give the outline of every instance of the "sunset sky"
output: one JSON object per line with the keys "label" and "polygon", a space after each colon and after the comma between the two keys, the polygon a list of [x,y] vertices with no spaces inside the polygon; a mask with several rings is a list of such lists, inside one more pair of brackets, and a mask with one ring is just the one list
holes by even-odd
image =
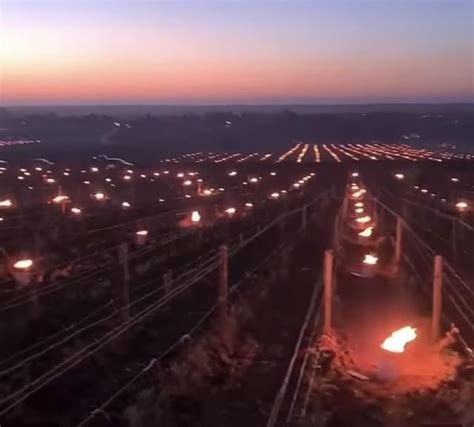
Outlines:
{"label": "sunset sky", "polygon": [[321,103],[422,102],[472,102],[474,93],[473,80],[474,0],[289,0],[285,1],[257,0],[174,1],[112,0],[0,0],[0,104],[102,104]]}

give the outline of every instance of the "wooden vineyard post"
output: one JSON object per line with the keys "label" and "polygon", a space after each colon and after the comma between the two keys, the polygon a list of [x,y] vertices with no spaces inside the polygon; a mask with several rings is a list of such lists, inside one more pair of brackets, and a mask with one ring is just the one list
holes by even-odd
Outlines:
{"label": "wooden vineyard post", "polygon": [[432,319],[432,337],[433,341],[437,340],[439,336],[442,305],[442,291],[443,259],[441,255],[436,255],[434,259],[433,291]]}
{"label": "wooden vineyard post", "polygon": [[125,322],[129,322],[130,318],[130,306],[129,283],[129,276],[128,253],[128,247],[127,243],[122,243],[119,247],[119,251],[120,277],[119,283],[120,289],[120,305],[122,316],[122,320]]}
{"label": "wooden vineyard post", "polygon": [[325,250],[324,263],[324,333],[330,334],[332,330],[332,303],[333,281],[333,262],[334,254],[332,249]]}
{"label": "wooden vineyard post", "polygon": [[395,259],[397,266],[398,267],[401,261],[402,251],[403,226],[401,217],[397,215],[396,232],[396,238],[395,255]]}
{"label": "wooden vineyard post", "polygon": [[307,227],[307,207],[305,204],[302,209],[302,225],[301,227],[303,232],[305,232]]}
{"label": "wooden vineyard post", "polygon": [[169,294],[171,291],[172,273],[172,271],[171,270],[167,270],[167,271],[163,276],[164,288],[164,292],[165,296]]}
{"label": "wooden vineyard post", "polygon": [[219,315],[220,322],[224,322],[227,316],[228,296],[228,249],[227,245],[221,245],[219,249],[219,284],[218,293]]}

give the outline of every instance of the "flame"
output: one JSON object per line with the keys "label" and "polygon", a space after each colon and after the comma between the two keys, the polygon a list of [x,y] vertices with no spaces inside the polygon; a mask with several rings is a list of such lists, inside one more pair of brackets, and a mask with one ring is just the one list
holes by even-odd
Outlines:
{"label": "flame", "polygon": [[64,195],[56,195],[52,200],[52,202],[58,204],[66,201],[70,198],[68,196]]}
{"label": "flame", "polygon": [[33,266],[33,261],[30,259],[25,259],[23,260],[18,260],[18,261],[14,263],[13,267],[17,269],[24,270],[28,269]]}
{"label": "flame", "polygon": [[0,207],[11,207],[13,204],[11,200],[9,199],[4,199],[6,200],[1,200],[0,203]]}
{"label": "flame", "polygon": [[460,211],[464,211],[468,209],[469,207],[468,203],[464,201],[461,201],[455,204],[456,208]]}
{"label": "flame", "polygon": [[356,218],[356,220],[355,221],[359,223],[366,223],[371,221],[371,217],[367,215],[362,217]]}
{"label": "flame", "polygon": [[197,211],[193,211],[191,215],[191,220],[193,223],[197,223],[201,220],[201,216],[199,212]]}
{"label": "flame", "polygon": [[403,353],[405,349],[405,345],[414,340],[417,336],[416,329],[410,326],[407,326],[395,331],[387,338],[383,342],[380,347],[385,350],[390,352],[399,353]]}
{"label": "flame", "polygon": [[371,236],[373,231],[373,227],[369,227],[358,233],[359,236],[364,237],[369,237]]}
{"label": "flame", "polygon": [[375,255],[370,254],[366,254],[364,257],[363,262],[364,264],[373,265],[377,264],[378,260],[378,257]]}

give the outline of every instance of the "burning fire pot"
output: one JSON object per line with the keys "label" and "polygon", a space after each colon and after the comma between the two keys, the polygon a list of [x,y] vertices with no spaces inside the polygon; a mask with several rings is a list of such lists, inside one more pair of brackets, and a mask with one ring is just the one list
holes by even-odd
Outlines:
{"label": "burning fire pot", "polygon": [[380,346],[380,359],[377,368],[377,377],[383,381],[391,381],[396,380],[399,376],[400,366],[404,358],[404,354],[406,350],[406,345],[415,340],[417,336],[416,329],[410,326],[406,326],[391,333]]}
{"label": "burning fire pot", "polygon": [[15,280],[19,287],[29,286],[33,281],[35,279],[36,273],[33,260],[24,258],[26,259],[21,259],[17,261],[12,265],[11,272]]}
{"label": "burning fire pot", "polygon": [[135,233],[135,241],[137,245],[142,245],[146,244],[148,235],[148,230],[140,230]]}

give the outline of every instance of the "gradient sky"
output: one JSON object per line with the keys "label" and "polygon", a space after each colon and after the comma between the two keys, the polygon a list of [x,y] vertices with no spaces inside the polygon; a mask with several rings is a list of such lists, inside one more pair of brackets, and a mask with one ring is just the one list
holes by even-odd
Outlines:
{"label": "gradient sky", "polygon": [[474,0],[361,0],[213,1],[69,0],[57,1],[35,0],[0,0],[0,104],[98,104],[269,103],[312,103],[431,102],[473,102],[474,34]]}

